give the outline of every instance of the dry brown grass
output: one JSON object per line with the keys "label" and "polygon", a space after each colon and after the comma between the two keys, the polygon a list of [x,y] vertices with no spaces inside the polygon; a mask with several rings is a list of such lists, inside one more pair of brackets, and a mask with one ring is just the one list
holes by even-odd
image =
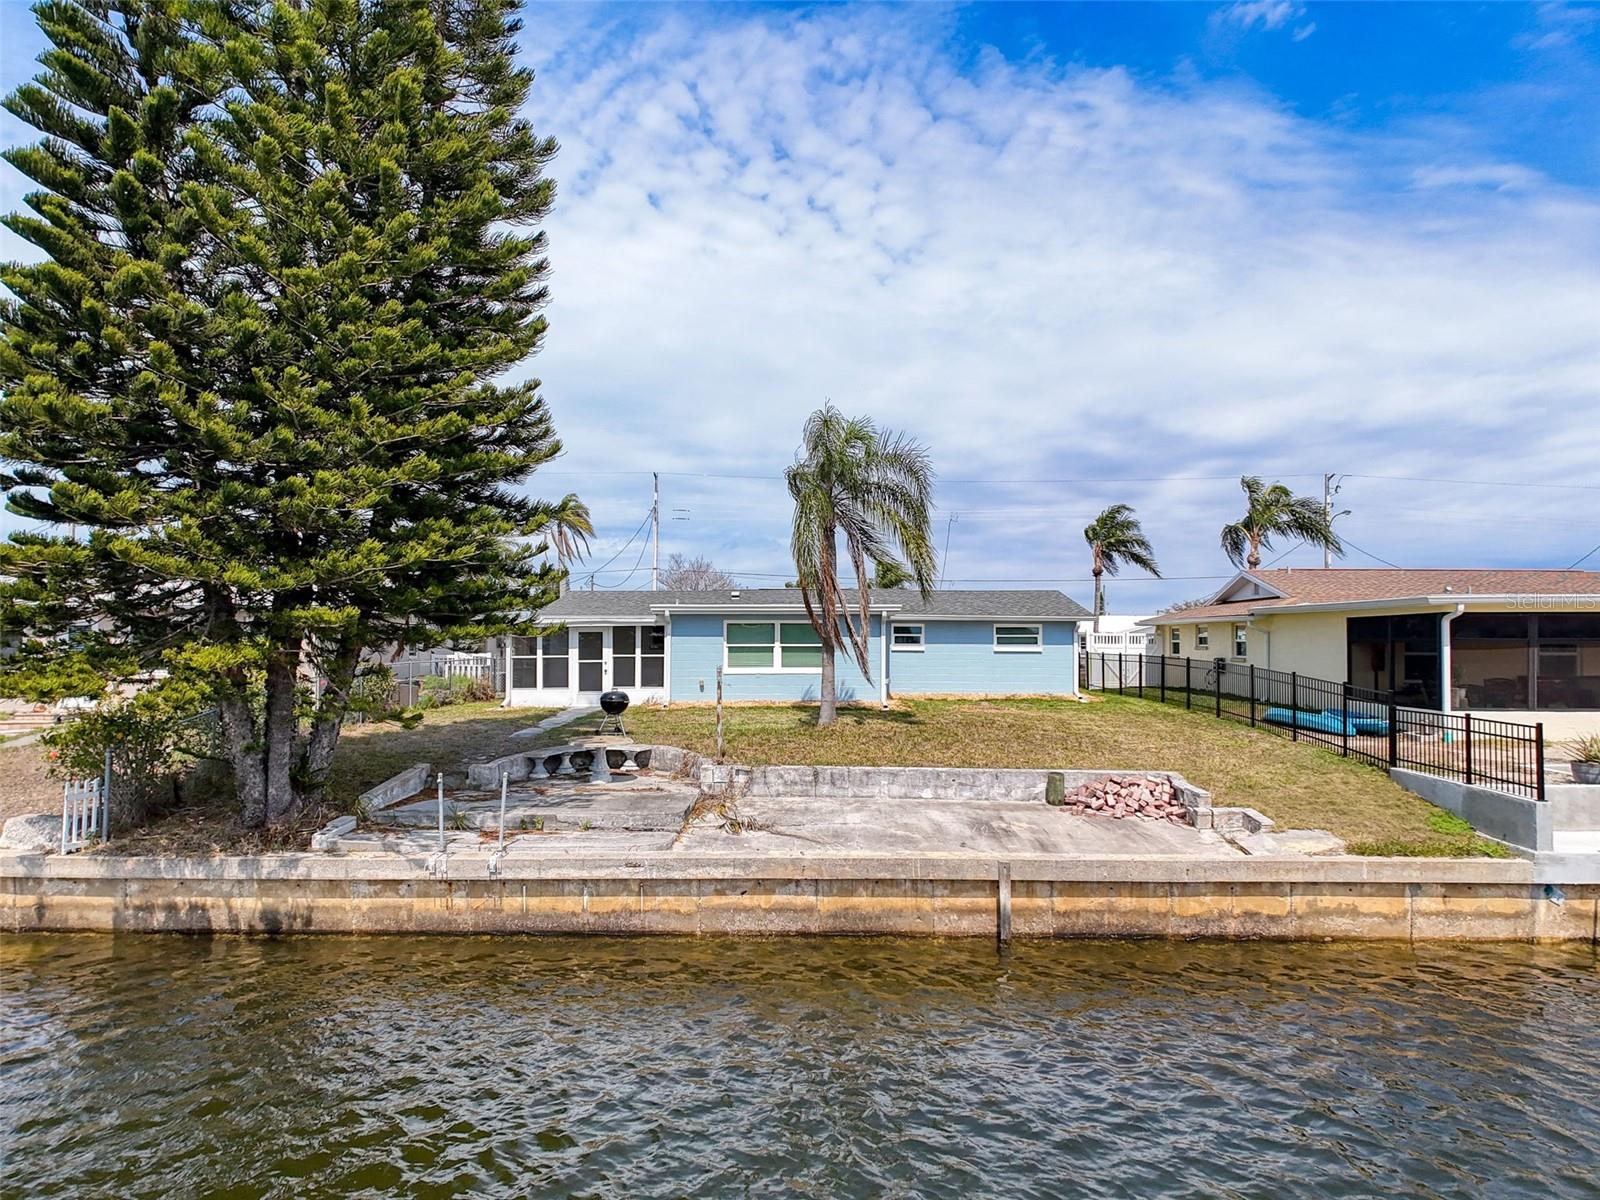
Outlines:
{"label": "dry brown grass", "polygon": [[[1286,828],[1322,828],[1348,840],[1357,851],[1408,854],[1493,854],[1498,848],[1477,838],[1455,818],[1394,784],[1380,770],[1240,724],[1132,698],[1107,696],[1086,704],[1059,700],[902,700],[886,711],[871,707],[844,708],[833,728],[817,729],[815,705],[728,706],[725,710],[725,752],[728,759],[752,765],[907,765],[1043,768],[1157,769],[1175,771],[1212,792],[1219,803],[1257,808]],[[703,705],[668,709],[634,709],[625,718],[634,737],[678,745],[706,754],[714,753],[714,711]]]}
{"label": "dry brown grass", "polygon": [[47,773],[43,747],[35,743],[19,746],[0,746],[0,822],[12,816],[43,812],[54,812],[59,816],[61,809],[61,781],[51,778]]}
{"label": "dry brown grass", "polygon": [[[244,854],[304,850],[313,832],[335,815],[350,811],[359,794],[421,760],[450,774],[462,772],[467,763],[508,753],[515,744],[509,736],[551,714],[551,709],[502,709],[493,701],[429,710],[420,726],[409,730],[388,723],[347,727],[341,736],[324,803],[285,827],[264,830],[241,827],[235,805],[227,794],[212,790],[159,814],[144,827],[118,836],[107,848],[108,853],[185,855]],[[49,811],[48,805],[24,811]],[[59,790],[53,803],[59,807]]]}

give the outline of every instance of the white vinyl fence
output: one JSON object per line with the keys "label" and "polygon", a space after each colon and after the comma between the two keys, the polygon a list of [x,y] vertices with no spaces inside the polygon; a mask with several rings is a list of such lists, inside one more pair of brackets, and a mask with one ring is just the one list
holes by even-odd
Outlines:
{"label": "white vinyl fence", "polygon": [[103,779],[71,780],[64,784],[61,835],[61,853],[66,854],[82,849],[93,842],[104,840],[108,814],[105,810],[106,793]]}

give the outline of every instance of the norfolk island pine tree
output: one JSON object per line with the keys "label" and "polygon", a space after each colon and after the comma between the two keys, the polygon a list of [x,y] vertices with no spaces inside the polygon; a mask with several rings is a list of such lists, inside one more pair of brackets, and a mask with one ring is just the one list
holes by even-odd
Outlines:
{"label": "norfolk island pine tree", "polygon": [[[243,823],[283,822],[322,788],[352,684],[372,650],[531,631],[526,617],[555,595],[561,572],[540,562],[563,510],[514,491],[561,448],[536,382],[491,382],[538,349],[545,332],[545,237],[536,229],[555,197],[544,170],[557,148],[516,116],[533,79],[513,61],[516,0],[463,0],[444,10],[426,0],[320,0],[300,6],[237,6],[221,0],[48,0],[34,9],[50,43],[39,76],[9,97],[6,107],[45,138],[6,155],[38,188],[6,224],[44,254],[42,263],[6,267],[0,369],[0,446],[9,508],[54,532],[16,534],[0,552],[0,614],[18,645],[4,672],[18,694],[78,694],[153,667],[217,704]],[[300,684],[303,663],[328,681],[313,707]]]}

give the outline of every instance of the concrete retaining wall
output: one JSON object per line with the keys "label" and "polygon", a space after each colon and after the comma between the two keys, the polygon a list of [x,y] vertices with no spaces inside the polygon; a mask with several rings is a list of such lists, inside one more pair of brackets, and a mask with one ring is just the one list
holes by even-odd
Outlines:
{"label": "concrete retaining wall", "polygon": [[1486,836],[1527,850],[1550,851],[1553,847],[1552,811],[1548,803],[1401,768],[1391,768],[1388,774],[1402,787],[1463,818]]}
{"label": "concrete retaining wall", "polygon": [[910,799],[933,799],[981,801],[1045,801],[1048,775],[1063,775],[1067,790],[1113,775],[1136,775],[1171,779],[1180,798],[1190,807],[1210,805],[1210,794],[1171,772],[1140,770],[1062,770],[905,767],[773,766],[757,768],[733,765],[706,763],[699,768],[702,787],[709,789],[732,785],[751,797],[776,797]]}
{"label": "concrete retaining wall", "polygon": [[[301,933],[914,934],[994,937],[998,924],[1001,863],[965,858],[894,859],[689,857],[662,853],[617,860],[506,861],[493,877],[481,856],[451,859],[449,880],[432,878],[420,863],[299,855],[179,860],[24,855],[0,857],[0,929],[13,932],[54,931]],[[1552,940],[1597,942],[1600,884],[1543,879],[1544,869],[1527,861],[1171,859],[1021,859],[1008,862],[1014,936]]]}
{"label": "concrete retaining wall", "polygon": [[1551,819],[1555,831],[1581,831],[1600,830],[1600,785],[1549,785],[1546,790],[1547,802],[1551,809]]}

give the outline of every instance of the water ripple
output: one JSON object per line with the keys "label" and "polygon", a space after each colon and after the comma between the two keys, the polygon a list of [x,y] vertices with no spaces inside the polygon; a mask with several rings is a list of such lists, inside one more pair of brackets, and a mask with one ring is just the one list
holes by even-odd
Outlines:
{"label": "water ripple", "polygon": [[884,940],[280,939],[83,938],[0,938],[0,1196],[729,1196],[1594,1197],[1600,1194],[1600,974],[1591,948],[1125,943],[1027,943],[1003,958],[981,942]]}

